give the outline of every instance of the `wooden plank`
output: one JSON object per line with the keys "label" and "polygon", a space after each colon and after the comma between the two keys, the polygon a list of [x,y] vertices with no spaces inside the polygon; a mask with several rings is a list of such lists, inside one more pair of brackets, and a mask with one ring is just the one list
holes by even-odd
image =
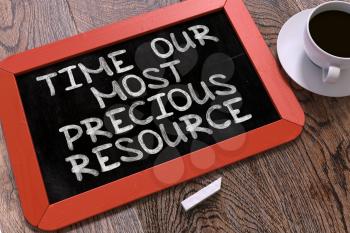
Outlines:
{"label": "wooden plank", "polygon": [[[169,189],[138,201],[120,209],[114,210],[64,230],[64,232],[141,232],[143,227],[143,232],[316,232],[350,232],[350,156],[350,104],[349,97],[337,99],[318,96],[303,90],[295,84],[290,82],[306,113],[306,127],[301,137],[294,142],[191,181]],[[71,11],[76,22],[75,26],[70,19],[69,10],[64,1],[0,1],[0,22],[4,22],[0,28],[0,58],[33,47],[80,32],[171,3],[176,1],[114,1],[110,0],[96,1],[90,0],[84,1],[68,0]],[[291,16],[301,10],[315,6],[324,0],[305,1],[299,0],[273,1],[257,0],[246,0],[245,3],[274,54],[277,36],[282,24]],[[4,232],[35,232],[25,223],[20,210],[7,156],[4,140],[0,136],[0,229]],[[223,177],[222,190],[209,201],[185,214],[179,202],[202,187],[219,177]]]}
{"label": "wooden plank", "polygon": [[0,20],[1,24],[0,29],[0,59],[25,50],[36,47],[76,34],[76,30],[71,18],[68,6],[65,0],[47,1],[34,0],[32,1],[16,1],[4,0],[0,2]]}
{"label": "wooden plank", "polygon": [[118,232],[133,233],[143,233],[143,230],[137,214],[136,208],[131,205],[125,206],[94,217],[87,220],[74,225],[62,230],[61,232],[94,233]]}
{"label": "wooden plank", "polygon": [[77,27],[78,32],[82,32],[120,20],[147,12],[157,8],[163,7],[175,3],[180,1],[178,0],[161,0],[139,1],[117,0],[104,0],[100,1],[90,0],[83,1],[75,0],[67,0],[70,6],[71,11]]}
{"label": "wooden plank", "polygon": [[[64,0],[50,1],[51,2],[38,0],[28,1],[13,1],[5,0],[0,2],[0,59],[16,53],[67,37],[76,34],[76,30],[70,15],[68,5]],[[25,220],[22,214],[14,180],[12,174],[5,143],[1,129],[0,138],[0,207],[0,229],[4,232],[37,232]]]}
{"label": "wooden plank", "polygon": [[[154,9],[178,2],[177,0],[146,1],[108,0],[99,1],[89,0],[85,1],[71,0],[67,0],[78,32],[83,32],[120,20],[150,11]],[[121,232],[141,232],[142,225],[138,218],[129,214],[132,218],[115,217],[114,213],[119,211],[118,209],[96,217],[101,221],[107,217],[108,224],[102,225],[102,229],[98,228],[93,228],[94,230],[102,232],[114,232],[118,229]],[[132,213],[137,214],[136,210],[143,207],[138,205],[139,201],[128,205],[124,211],[126,212],[131,210]],[[119,228],[114,227],[119,225]],[[81,232],[87,232],[86,230]]]}
{"label": "wooden plank", "polygon": [[[333,99],[313,95],[291,83],[303,106],[307,116],[306,128],[302,136],[294,142],[255,157],[162,192],[142,200],[142,208],[138,208],[145,232],[316,232],[349,232],[350,228],[349,181],[350,183],[349,166],[350,155],[349,133],[350,113],[349,98]],[[278,32],[285,21],[294,14],[302,10],[316,6],[323,1],[299,1],[295,0],[281,1],[245,0],[248,8],[273,53],[276,54],[276,43]],[[179,201],[198,190],[202,186],[219,176],[223,177],[222,191],[208,203],[198,207],[187,213],[182,210]]]}
{"label": "wooden plank", "polygon": [[[18,1],[14,2],[8,1],[4,1],[0,2],[1,21],[4,22],[4,26],[0,28],[0,59],[21,51],[36,47],[76,34],[78,30],[83,31],[81,27],[77,28],[73,20],[70,7],[65,0],[51,1],[38,1]],[[6,178],[0,180],[0,185],[5,188],[1,189],[0,203],[7,203],[0,206],[0,229],[4,232],[35,232],[37,231],[27,224],[22,215],[17,194],[12,176],[5,143],[1,132],[1,139],[0,143],[1,149],[0,172],[1,176]],[[71,232],[142,232],[142,228],[138,219],[136,211],[134,207],[127,206],[98,216],[81,223],[75,225],[65,230]],[[114,14],[111,15],[105,14],[110,8],[112,4],[102,4],[92,1],[84,6],[90,6],[91,11],[88,16],[95,22],[86,30],[101,26],[107,22],[111,22],[115,21]],[[137,2],[124,1],[124,3],[112,2],[119,6],[119,13],[124,12],[123,17],[130,16],[172,3],[164,1],[156,1],[150,4],[146,3],[141,4]],[[104,16],[105,23],[94,19],[94,14],[98,15],[102,12]],[[133,13],[130,9],[137,9]],[[80,5],[78,9],[84,9]],[[124,8],[130,10],[125,12]],[[13,212],[8,216],[8,212]]]}
{"label": "wooden plank", "polygon": [[[0,2],[1,21],[5,23],[5,27],[0,27],[0,58],[28,49],[36,47],[73,35],[77,33],[68,5],[65,0],[49,1],[38,1],[18,1],[14,2],[8,1],[4,1]],[[1,130],[0,139],[0,173],[1,177],[0,182],[1,189],[0,190],[0,229],[4,232],[37,232],[23,218],[8,158],[5,142]],[[143,232],[137,216],[136,210],[132,207],[124,207],[99,216],[82,223],[73,226],[65,230],[72,232],[113,232],[117,231],[124,232]]]}
{"label": "wooden plank", "polygon": [[[349,186],[350,180],[349,170],[350,164],[349,157],[350,151],[349,132],[350,115],[349,108],[349,97],[343,98],[331,98],[323,97],[307,92],[293,82],[289,81],[303,106],[306,114],[306,125],[301,138],[285,151],[277,150],[278,158],[265,163],[269,170],[264,169],[269,175],[274,188],[289,225],[288,231],[295,232],[350,232],[350,190]],[[304,9],[312,8],[323,2],[318,0],[308,1],[296,1],[275,2],[259,0],[246,0],[246,4],[272,50],[276,55],[276,42],[279,30],[285,21],[294,14]]]}

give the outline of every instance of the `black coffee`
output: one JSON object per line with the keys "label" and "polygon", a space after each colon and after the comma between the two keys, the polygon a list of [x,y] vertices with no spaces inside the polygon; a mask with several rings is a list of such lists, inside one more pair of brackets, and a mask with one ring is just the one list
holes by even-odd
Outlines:
{"label": "black coffee", "polygon": [[339,11],[327,11],[317,15],[310,20],[309,27],[311,35],[316,44],[325,51],[333,55],[341,57],[350,57],[350,14],[345,12]]}

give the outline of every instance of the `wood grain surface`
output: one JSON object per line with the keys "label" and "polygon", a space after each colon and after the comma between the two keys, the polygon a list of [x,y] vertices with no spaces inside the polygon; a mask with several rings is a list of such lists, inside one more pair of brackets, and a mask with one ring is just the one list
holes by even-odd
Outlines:
{"label": "wood grain surface", "polygon": [[[306,115],[306,126],[301,136],[293,142],[204,176],[174,187],[64,229],[60,232],[82,232],[86,233],[105,232],[159,232],[163,233],[182,232],[281,232],[350,233],[350,103],[349,98],[328,98],[315,95],[303,90],[290,80],[290,84],[302,105]],[[0,0],[0,58],[35,47],[160,7],[175,3],[177,0],[100,0]],[[246,5],[272,51],[276,55],[276,41],[279,30],[285,21],[294,14],[304,9],[314,7],[323,1],[317,0],[245,0]],[[29,232],[39,232],[26,223],[22,215],[14,182],[9,164],[5,141],[1,133],[0,138],[0,230],[4,233]],[[180,201],[220,176],[224,177],[221,191],[211,199],[186,214],[180,206]]]}

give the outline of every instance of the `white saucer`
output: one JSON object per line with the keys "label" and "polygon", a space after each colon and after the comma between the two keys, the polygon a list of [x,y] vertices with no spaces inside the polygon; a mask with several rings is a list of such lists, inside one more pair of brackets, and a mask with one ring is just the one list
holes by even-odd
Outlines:
{"label": "white saucer", "polygon": [[333,84],[324,83],[322,80],[322,69],[311,62],[304,52],[303,38],[306,25],[306,21],[312,9],[308,10],[305,10],[291,17],[283,26],[279,34],[277,42],[277,51],[280,62],[282,66],[291,79],[292,79],[302,87],[314,93],[325,96],[334,97],[350,96],[350,69],[346,70],[342,70],[341,76],[337,82]]}

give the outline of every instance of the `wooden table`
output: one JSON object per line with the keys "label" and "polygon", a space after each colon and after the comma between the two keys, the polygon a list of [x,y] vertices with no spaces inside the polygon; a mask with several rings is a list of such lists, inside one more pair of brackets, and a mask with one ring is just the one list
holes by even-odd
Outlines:
{"label": "wooden table", "polygon": [[[317,233],[336,232],[350,232],[350,98],[327,98],[315,95],[303,90],[295,84],[290,82],[306,113],[306,126],[301,136],[293,142],[204,176],[166,190],[70,227],[63,232],[182,232],[313,232]],[[150,0],[146,1],[108,0],[97,1],[91,0],[0,0],[0,58],[92,29],[128,17],[160,7],[175,3],[177,0]],[[317,0],[246,0],[245,3],[273,53],[276,54],[276,39],[282,24],[291,16],[301,10],[313,7],[323,1]],[[4,233],[27,232],[38,232],[27,224],[22,215],[17,194],[8,159],[5,141],[1,133],[0,140],[0,229]],[[180,200],[221,176],[223,177],[223,190],[217,195],[189,213],[185,213],[180,206]]]}

